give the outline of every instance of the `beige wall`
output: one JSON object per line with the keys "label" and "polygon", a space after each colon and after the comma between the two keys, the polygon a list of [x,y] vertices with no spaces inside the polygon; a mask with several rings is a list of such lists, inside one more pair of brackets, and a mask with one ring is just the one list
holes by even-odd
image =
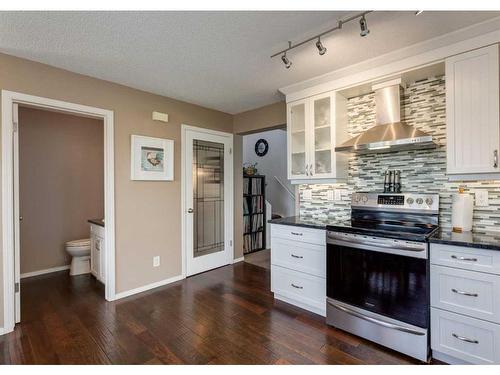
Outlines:
{"label": "beige wall", "polygon": [[285,102],[278,102],[276,103],[234,115],[234,123],[233,130],[235,134],[242,134],[249,133],[281,127],[286,124],[286,106]]}
{"label": "beige wall", "polygon": [[[181,274],[181,197],[180,164],[181,123],[224,131],[232,132],[234,117],[228,114],[104,81],[73,73],[56,68],[3,54],[0,54],[0,89],[9,90],[86,105],[98,107],[114,111],[115,129],[115,194],[116,216],[116,292],[122,292]],[[137,134],[172,139],[175,143],[175,180],[171,182],[143,182],[130,180],[130,134]],[[152,111],[168,112],[169,116],[169,124],[152,121],[151,116]],[[161,267],[152,268],[152,258],[156,255],[161,255]],[[0,327],[3,326],[3,296],[0,295]],[[4,292],[1,284],[0,293]]]}
{"label": "beige wall", "polygon": [[65,250],[64,245],[67,241],[89,237],[89,225],[86,221],[91,218],[102,218],[104,214],[104,129],[102,120],[80,117],[36,109],[19,107],[19,151],[20,213],[22,217],[20,236],[21,243],[20,262],[21,274],[66,265],[72,260]]}

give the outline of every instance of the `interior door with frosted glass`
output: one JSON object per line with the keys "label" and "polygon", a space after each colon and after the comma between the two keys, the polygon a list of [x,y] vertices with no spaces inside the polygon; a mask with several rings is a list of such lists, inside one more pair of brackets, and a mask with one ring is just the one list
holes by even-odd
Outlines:
{"label": "interior door with frosted glass", "polygon": [[185,208],[187,257],[186,270],[188,276],[226,265],[232,262],[233,255],[232,246],[232,224],[233,220],[232,203],[233,186],[232,175],[232,136],[227,136],[207,133],[191,130],[186,130],[186,174]]}

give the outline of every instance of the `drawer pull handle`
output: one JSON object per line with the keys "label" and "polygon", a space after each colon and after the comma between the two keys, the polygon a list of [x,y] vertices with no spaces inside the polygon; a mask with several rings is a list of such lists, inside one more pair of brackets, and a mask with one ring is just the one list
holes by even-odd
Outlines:
{"label": "drawer pull handle", "polygon": [[303,233],[293,232],[291,232],[292,235],[301,236],[303,235]]}
{"label": "drawer pull handle", "polygon": [[290,255],[295,258],[302,259],[303,257],[304,256],[300,256],[293,254]]}
{"label": "drawer pull handle", "polygon": [[477,258],[468,258],[460,256],[458,257],[454,255],[452,255],[451,258],[457,260],[466,261],[477,262]]}
{"label": "drawer pull handle", "polygon": [[452,290],[451,288],[452,292],[453,292],[457,294],[468,296],[474,297],[478,297],[478,294],[476,293],[467,292],[458,290],[453,288]]}
{"label": "drawer pull handle", "polygon": [[454,333],[452,333],[452,336],[457,339],[463,341],[470,343],[477,344],[479,343],[479,341],[474,339],[470,339],[462,336],[460,336]]}
{"label": "drawer pull handle", "polygon": [[291,286],[297,289],[303,289],[303,287],[301,286],[296,285],[292,283],[291,282]]}

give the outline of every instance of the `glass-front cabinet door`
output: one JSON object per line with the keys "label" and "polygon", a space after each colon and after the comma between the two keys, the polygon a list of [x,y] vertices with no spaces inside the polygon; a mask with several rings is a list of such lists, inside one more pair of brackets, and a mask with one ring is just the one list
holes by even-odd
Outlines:
{"label": "glass-front cabinet door", "polygon": [[311,177],[316,178],[324,178],[331,177],[333,172],[334,148],[335,143],[334,136],[334,126],[333,128],[334,119],[333,110],[334,96],[330,94],[318,96],[311,98],[311,123],[310,132],[311,152],[309,160],[309,169]]}
{"label": "glass-front cabinet door", "polygon": [[308,177],[308,160],[307,143],[308,139],[307,132],[307,122],[308,110],[306,101],[299,101],[288,104],[288,145],[289,149],[288,156],[288,173],[290,179],[298,179]]}

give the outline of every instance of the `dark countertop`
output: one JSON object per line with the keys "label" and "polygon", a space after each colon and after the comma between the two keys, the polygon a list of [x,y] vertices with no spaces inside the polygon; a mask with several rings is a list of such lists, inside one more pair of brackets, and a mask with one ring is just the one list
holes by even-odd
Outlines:
{"label": "dark countertop", "polygon": [[102,219],[89,219],[88,221],[89,223],[97,225],[103,227],[105,226],[104,220]]}
{"label": "dark countertop", "polygon": [[321,229],[325,230],[327,225],[332,225],[335,223],[331,220],[325,219],[305,218],[298,216],[293,216],[289,217],[282,218],[269,220],[269,223],[274,224],[286,225],[302,227],[317,229]]}
{"label": "dark countertop", "polygon": [[429,238],[429,242],[433,243],[454,245],[459,246],[478,248],[494,250],[500,250],[500,232],[469,232],[457,233],[453,232],[449,229],[439,229],[434,235]]}

